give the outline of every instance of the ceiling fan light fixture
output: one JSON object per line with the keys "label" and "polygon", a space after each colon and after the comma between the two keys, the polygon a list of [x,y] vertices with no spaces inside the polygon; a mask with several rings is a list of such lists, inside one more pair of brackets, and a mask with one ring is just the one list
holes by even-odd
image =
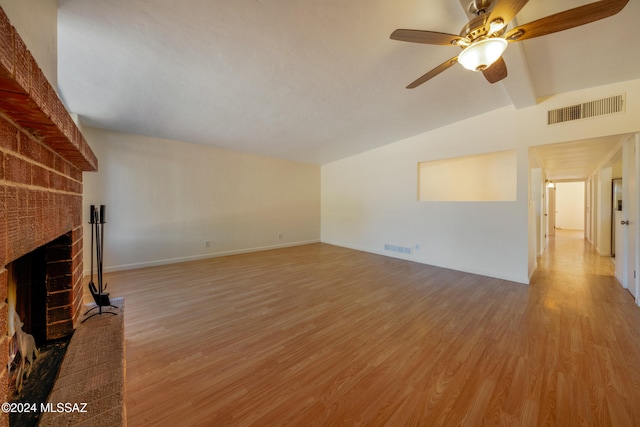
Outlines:
{"label": "ceiling fan light fixture", "polygon": [[503,52],[506,50],[508,43],[505,39],[497,37],[480,40],[472,44],[463,50],[458,57],[458,62],[467,69],[474,71],[481,71],[487,68],[500,58]]}

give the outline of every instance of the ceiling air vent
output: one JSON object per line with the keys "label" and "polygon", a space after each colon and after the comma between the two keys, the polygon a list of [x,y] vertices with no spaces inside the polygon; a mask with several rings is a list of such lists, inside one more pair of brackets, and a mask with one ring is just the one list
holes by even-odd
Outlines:
{"label": "ceiling air vent", "polygon": [[625,104],[624,94],[596,100],[548,111],[548,125],[589,118],[592,117],[624,112]]}

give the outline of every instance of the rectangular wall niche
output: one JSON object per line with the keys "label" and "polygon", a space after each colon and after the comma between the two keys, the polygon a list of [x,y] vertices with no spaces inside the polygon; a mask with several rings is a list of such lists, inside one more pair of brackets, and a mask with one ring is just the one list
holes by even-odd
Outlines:
{"label": "rectangular wall niche", "polygon": [[516,201],[517,195],[517,153],[513,150],[477,155],[422,162],[418,163],[418,201]]}

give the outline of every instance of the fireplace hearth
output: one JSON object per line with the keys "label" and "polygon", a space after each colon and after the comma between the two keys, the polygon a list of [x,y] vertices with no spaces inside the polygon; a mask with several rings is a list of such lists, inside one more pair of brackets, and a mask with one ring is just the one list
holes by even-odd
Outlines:
{"label": "fireplace hearth", "polygon": [[[38,346],[40,354],[34,361],[33,368],[30,376],[24,382],[22,390],[19,396],[14,395],[10,398],[12,403],[23,403],[30,404],[37,402],[38,408],[41,402],[46,402],[49,395],[53,387],[70,341],[71,337],[67,337],[52,341]],[[39,410],[35,412],[13,412],[9,414],[9,424],[12,426],[19,426],[24,427],[37,426],[42,414]]]}
{"label": "fireplace hearth", "polygon": [[[20,317],[25,332],[33,336],[37,347],[70,336],[79,322],[82,309],[83,236],[82,231],[82,172],[97,170],[97,159],[18,33],[0,7],[0,366],[8,366],[10,353],[8,288],[12,272],[23,263],[27,263],[25,278],[17,279],[19,286],[30,287],[22,289],[28,296],[19,297],[23,302],[16,301],[15,312],[21,312]],[[10,402],[10,371],[5,367],[0,373],[0,401]],[[8,415],[0,412],[0,426],[10,425]],[[34,265],[45,259],[44,271]]]}

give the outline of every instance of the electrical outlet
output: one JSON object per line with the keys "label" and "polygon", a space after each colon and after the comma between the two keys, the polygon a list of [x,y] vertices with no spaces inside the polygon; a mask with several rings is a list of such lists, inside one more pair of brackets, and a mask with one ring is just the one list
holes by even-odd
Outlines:
{"label": "electrical outlet", "polygon": [[283,234],[281,233],[278,234],[278,239],[281,240],[282,240],[283,236]]}
{"label": "electrical outlet", "polygon": [[210,248],[211,244],[209,240],[208,240],[204,242],[205,246],[205,248]]}

